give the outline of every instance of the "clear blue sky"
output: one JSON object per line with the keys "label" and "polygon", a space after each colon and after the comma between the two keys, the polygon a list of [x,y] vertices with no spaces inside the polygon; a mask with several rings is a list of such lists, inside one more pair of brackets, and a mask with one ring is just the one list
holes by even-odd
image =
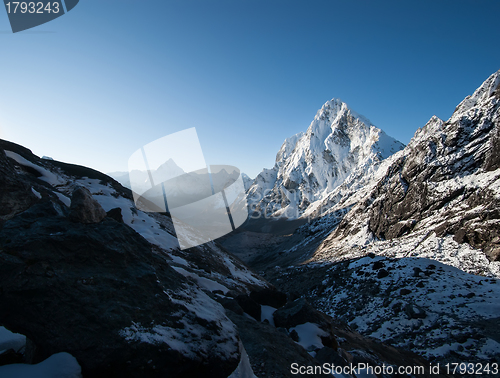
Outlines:
{"label": "clear blue sky", "polygon": [[144,144],[171,133],[196,126],[207,162],[236,165],[253,177],[263,168],[274,165],[275,155],[285,138],[306,129],[323,103],[334,97],[340,98],[392,136],[407,144],[417,128],[423,126],[433,114],[446,120],[460,101],[500,67],[500,0],[369,1],[275,0],[82,0],[70,13],[49,23],[25,32],[11,34],[6,13],[0,9],[0,137],[22,144],[38,155],[48,155],[58,160],[90,166],[105,172],[126,170],[129,156]]}

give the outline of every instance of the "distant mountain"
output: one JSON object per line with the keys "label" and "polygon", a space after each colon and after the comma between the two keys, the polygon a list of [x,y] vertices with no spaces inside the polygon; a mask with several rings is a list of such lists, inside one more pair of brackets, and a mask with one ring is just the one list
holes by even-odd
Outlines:
{"label": "distant mountain", "polygon": [[404,148],[403,144],[392,138],[375,126],[366,118],[354,112],[344,103],[336,98],[325,103],[318,112],[306,132],[297,134],[285,140],[276,157],[275,166],[271,169],[264,169],[256,178],[248,191],[249,202],[253,203],[252,210],[270,216],[292,219],[313,213],[330,194],[355,172],[366,174],[376,171],[381,161]]}
{"label": "distant mountain", "polygon": [[[181,175],[185,173],[182,168],[178,167],[172,159],[166,162],[166,163],[159,167],[158,171],[163,171],[162,176],[168,177],[167,179]],[[106,173],[124,186],[130,189],[131,188],[130,183],[129,172],[118,171],[114,172]],[[246,191],[250,187],[254,180],[249,177],[249,176],[242,172],[241,174],[243,181],[245,189]],[[217,172],[216,175],[225,174],[222,172]],[[148,179],[147,178],[147,172],[144,176],[144,180]],[[230,174],[226,172],[227,176]],[[219,180],[225,180],[220,178]]]}
{"label": "distant mountain", "polygon": [[[157,177],[161,177],[165,181],[171,178],[181,175],[185,173],[183,169],[176,164],[173,159],[169,159],[155,170],[150,171]],[[139,189],[146,190],[149,186],[149,175],[147,171],[142,171],[134,170],[134,186]],[[113,178],[119,182],[124,186],[131,189],[131,185],[130,181],[129,172],[118,171],[114,172],[108,173],[109,176]]]}
{"label": "distant mountain", "polygon": [[129,174],[128,172],[121,171],[118,171],[114,172],[110,172],[106,174],[111,177],[117,181],[125,187],[129,189],[131,189]]}

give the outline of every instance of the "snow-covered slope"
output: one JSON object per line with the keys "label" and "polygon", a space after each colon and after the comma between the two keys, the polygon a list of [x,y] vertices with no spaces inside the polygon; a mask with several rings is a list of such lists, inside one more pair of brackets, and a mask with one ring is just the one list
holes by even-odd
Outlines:
{"label": "snow-covered slope", "polygon": [[[278,270],[274,273],[281,283],[281,289],[297,293],[306,298],[318,309],[349,324],[352,329],[392,346],[412,351],[426,358],[434,364],[459,363],[498,363],[500,359],[500,339],[498,330],[500,293],[499,286],[500,280],[469,274],[457,268],[425,258],[404,257],[395,259],[371,254],[369,256],[332,263],[308,264]],[[465,375],[470,378],[476,375]]]}
{"label": "snow-covered slope", "polygon": [[241,175],[243,182],[245,190],[246,192],[249,189],[252,184],[254,180],[249,177],[248,175],[243,172],[242,171]]}
{"label": "snow-covered slope", "polygon": [[263,214],[283,217],[291,219],[312,214],[328,196],[354,173],[357,176],[370,174],[376,171],[380,162],[405,147],[373,125],[369,120],[349,109],[347,105],[338,99],[334,99],[324,104],[318,112],[306,132],[297,134],[285,140],[277,155],[275,166],[271,169],[264,169],[256,178],[248,191],[248,200],[256,215]]}

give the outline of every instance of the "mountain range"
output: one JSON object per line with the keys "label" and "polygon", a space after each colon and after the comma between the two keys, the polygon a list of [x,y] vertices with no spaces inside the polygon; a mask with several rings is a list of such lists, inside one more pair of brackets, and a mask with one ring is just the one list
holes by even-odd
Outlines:
{"label": "mountain range", "polygon": [[[317,308],[349,324],[363,334],[418,353],[434,361],[443,363],[485,360],[499,361],[500,335],[494,330],[498,320],[498,279],[500,275],[500,157],[500,70],[489,77],[476,91],[461,102],[447,122],[434,116],[418,131],[405,148],[389,138],[394,153],[382,155],[373,139],[366,138],[363,150],[350,140],[360,140],[359,135],[366,135],[365,118],[355,115],[343,103],[329,102],[320,110],[306,133],[287,139],[278,153],[275,167],[258,175],[249,189],[250,198],[255,193],[267,193],[253,203],[257,212],[267,207],[269,215],[266,226],[252,218],[246,228],[222,241],[225,246],[281,289],[306,298]],[[354,151],[365,151],[347,162],[357,161],[350,170],[342,170],[347,165],[331,160],[330,169],[320,170],[325,164],[324,151],[337,151],[343,149],[352,157]],[[350,137],[336,139],[341,147],[326,147],[339,127],[338,119],[348,119],[359,128],[342,134]],[[298,192],[297,202],[290,202],[287,196],[293,186]],[[344,172],[344,177],[338,185],[330,185],[337,172]],[[316,146],[315,160],[302,152]],[[322,143],[309,143],[312,134],[321,136]],[[298,204],[298,211],[284,215],[291,204]]]}

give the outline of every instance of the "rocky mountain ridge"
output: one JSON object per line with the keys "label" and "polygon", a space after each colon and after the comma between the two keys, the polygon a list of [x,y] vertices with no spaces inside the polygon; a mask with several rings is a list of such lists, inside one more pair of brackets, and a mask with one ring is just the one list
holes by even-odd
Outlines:
{"label": "rocky mountain ridge", "polygon": [[[347,249],[353,246],[369,246],[375,242],[385,243],[402,238],[418,240],[418,245],[425,245],[425,240],[435,237],[455,243],[457,250],[464,243],[493,262],[498,259],[499,248],[500,190],[500,161],[498,156],[500,124],[500,92],[500,71],[492,75],[470,96],[459,105],[449,120],[444,122],[434,116],[422,129],[416,132],[414,137],[403,151],[388,159],[390,163],[383,176],[352,209],[316,252],[316,259],[321,257],[339,241]],[[467,270],[467,261],[455,263],[458,268]],[[410,256],[420,256],[418,249],[411,252]],[[499,270],[494,263],[491,267],[495,273]],[[339,256],[344,252],[337,250]]]}

